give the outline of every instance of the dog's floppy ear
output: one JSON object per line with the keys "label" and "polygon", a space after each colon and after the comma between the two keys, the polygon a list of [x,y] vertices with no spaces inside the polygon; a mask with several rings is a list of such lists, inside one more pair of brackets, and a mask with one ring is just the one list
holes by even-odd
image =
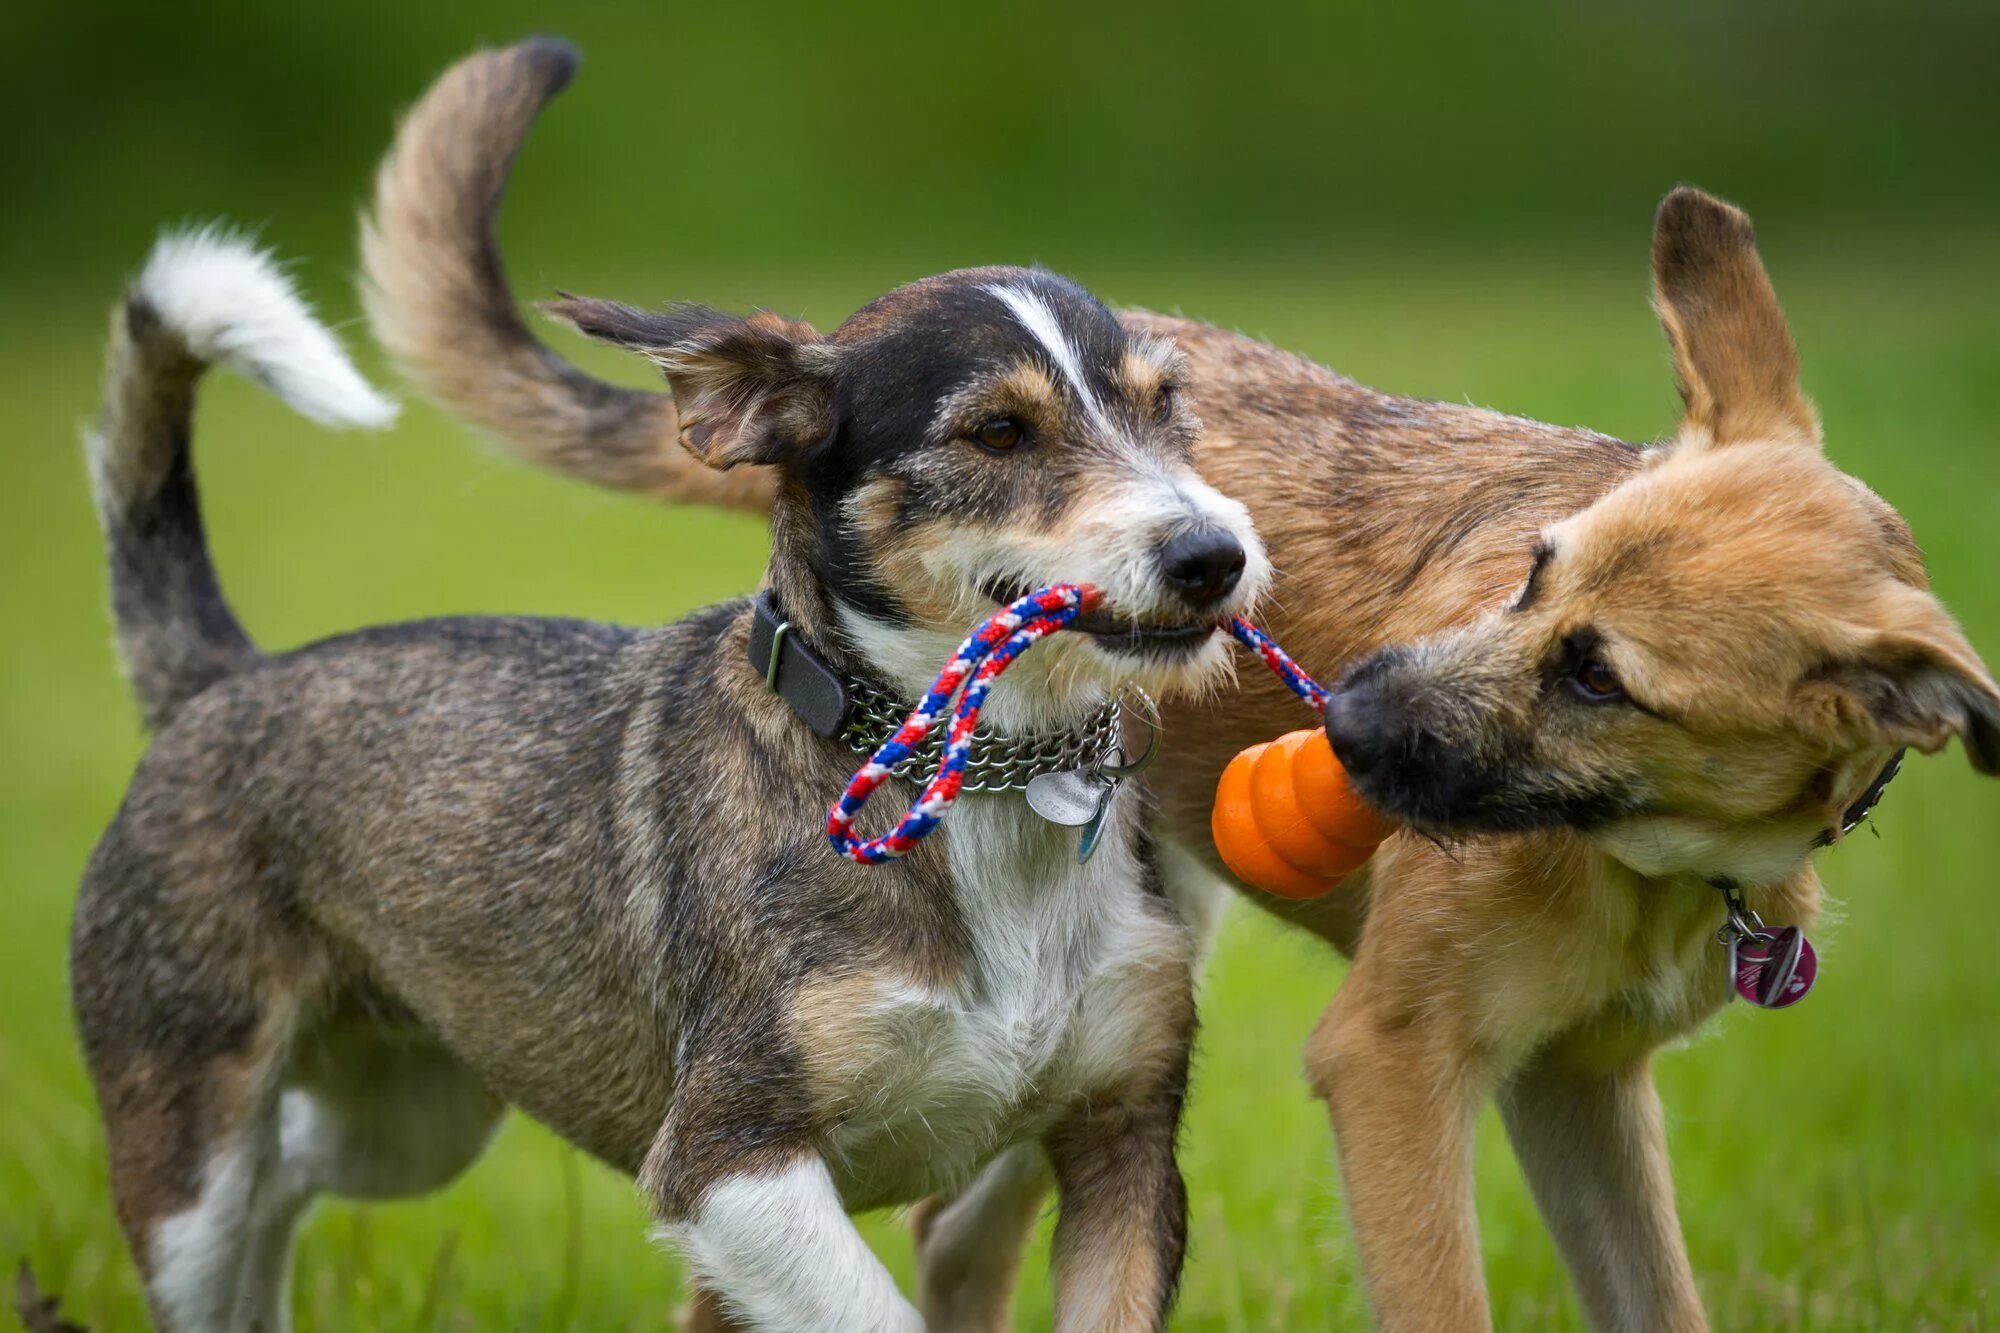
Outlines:
{"label": "dog's floppy ear", "polygon": [[1680,433],[1684,443],[1699,446],[1758,441],[1820,443],[1818,415],[1800,387],[1798,358],[1786,321],[1760,258],[1751,221],[1745,213],[1697,189],[1683,186],[1669,194],[1658,209],[1653,240],[1654,302],[1671,344],[1685,409]]}
{"label": "dog's floppy ear", "polygon": [[1988,775],[2000,775],[2000,690],[1956,624],[1929,595],[1906,589],[1898,594],[1906,622],[1889,629],[1855,629],[1849,646],[1807,676],[1799,688],[1800,701],[1835,737],[1848,742],[1875,742],[1935,753],[1956,735],[1975,768]]}
{"label": "dog's floppy ear", "polygon": [[699,460],[714,468],[776,463],[822,438],[830,427],[834,408],[834,348],[809,325],[763,312],[744,319],[695,305],[650,313],[612,302],[566,296],[542,307],[586,335],[639,353],[659,366],[671,387],[678,415],[681,443]]}

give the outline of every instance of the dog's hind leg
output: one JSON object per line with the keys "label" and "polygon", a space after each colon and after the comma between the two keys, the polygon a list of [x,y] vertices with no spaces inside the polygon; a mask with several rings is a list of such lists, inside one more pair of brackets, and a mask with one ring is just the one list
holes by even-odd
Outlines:
{"label": "dog's hind leg", "polygon": [[[156,1327],[165,1330],[277,1333],[289,1327],[286,1285],[291,1238],[306,1199],[285,1176],[278,1151],[275,1106],[267,1088],[257,1086],[269,1072],[231,1061],[215,1063],[169,1092],[156,1104],[130,1106],[131,1115],[106,1118],[112,1141],[113,1189],[142,1269]],[[179,1141],[188,1154],[178,1166],[166,1166],[177,1154],[162,1143],[133,1141],[156,1132]],[[181,1113],[199,1106],[212,1113],[205,1124]]]}
{"label": "dog's hind leg", "polygon": [[292,1236],[297,1219],[320,1194],[363,1200],[397,1199],[427,1193],[448,1183],[481,1155],[504,1108],[465,1067],[419,1032],[378,1028],[363,1022],[333,1021],[300,1037],[277,1102],[277,1167],[268,1218],[260,1217],[245,1267],[243,1302],[270,1312],[250,1327],[283,1328]]}
{"label": "dog's hind leg", "polygon": [[419,1029],[378,1024],[363,1018],[340,1018],[323,1023],[300,1039],[279,1101],[281,1153],[287,1177],[306,1191],[362,1200],[396,1199],[427,1193],[449,1183],[481,1155],[505,1107],[467,1068]]}
{"label": "dog's hind leg", "polygon": [[500,1107],[461,1067],[425,1039],[391,1037],[332,998],[343,993],[322,940],[291,913],[252,860],[188,801],[189,786],[156,791],[138,784],[98,849],[80,894],[73,933],[72,978],[78,1024],[106,1127],[111,1192],[124,1232],[143,1277],[154,1322],[162,1330],[270,1333],[287,1328],[290,1251],[297,1222],[318,1192],[381,1197],[421,1192],[447,1180],[478,1154]]}
{"label": "dog's hind leg", "polygon": [[[114,1193],[143,1271],[156,1322],[162,1329],[272,1333],[288,1328],[291,1254],[298,1221],[320,1193],[360,1199],[402,1198],[440,1188],[478,1157],[504,1107],[462,1066],[426,1039],[341,1024],[322,1025],[304,1037],[291,1034],[287,1015],[254,1036],[239,1057],[202,1062],[156,1062],[138,1096],[137,1079],[106,1070],[106,1122],[111,1139]],[[188,1148],[171,1154],[166,1145],[179,1141]]]}
{"label": "dog's hind leg", "polygon": [[[112,904],[88,882],[78,915],[73,972],[79,1023],[106,1126],[110,1188],[121,1224],[143,1277],[155,1327],[175,1333],[274,1333],[284,1327],[284,1255],[303,1200],[284,1175],[279,1141],[278,1090],[301,1004],[298,992],[266,986],[248,952],[215,948],[202,922],[188,923],[162,907],[180,895],[127,883]],[[245,921],[244,935],[256,936],[255,923]]]}

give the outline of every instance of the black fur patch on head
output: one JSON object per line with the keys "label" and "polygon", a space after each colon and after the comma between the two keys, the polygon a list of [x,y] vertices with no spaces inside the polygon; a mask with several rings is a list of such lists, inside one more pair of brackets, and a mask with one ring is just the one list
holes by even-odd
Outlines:
{"label": "black fur patch on head", "polygon": [[1130,339],[1111,311],[1073,281],[1039,270],[997,268],[961,271],[911,284],[864,307],[835,333],[835,342],[847,349],[839,394],[837,435],[808,477],[820,489],[847,489],[864,475],[936,444],[937,413],[943,400],[982,377],[1001,375],[1022,362],[1041,362],[1060,393],[1076,392],[1049,349],[998,291],[1014,292],[1046,309],[1095,401],[1108,404],[1117,398],[1116,368]]}
{"label": "black fur patch on head", "polygon": [[[1179,368],[1159,338],[1135,339],[1106,306],[1071,280],[1037,269],[982,268],[946,273],[899,288],[858,311],[828,339],[807,325],[764,313],[741,319],[692,305],[651,313],[608,302],[567,297],[547,308],[585,333],[645,355],[660,365],[672,385],[683,445],[712,467],[772,463],[786,476],[789,501],[777,509],[774,557],[797,613],[817,620],[808,602],[841,602],[880,623],[905,626],[913,619],[884,564],[927,536],[945,541],[1015,524],[1054,526],[1076,498],[1102,490],[1092,483],[1130,467],[1131,450],[1153,450],[1172,465],[1191,465],[1193,420],[1169,408]],[[1128,374],[1127,358],[1151,358],[1158,374]],[[991,446],[982,429],[998,423],[1011,443]],[[805,598],[800,576],[817,585],[817,597]],[[859,492],[880,486],[857,506]]]}
{"label": "black fur patch on head", "polygon": [[[1053,522],[1084,485],[1087,469],[1106,462],[1106,447],[1145,438],[1118,372],[1132,339],[1109,309],[1074,282],[1039,269],[989,268],[950,273],[908,285],[862,308],[832,335],[840,363],[830,431],[789,466],[810,500],[813,529],[808,547],[813,574],[830,593],[879,622],[902,624],[909,618],[876,570],[880,555],[842,507],[859,488],[877,478],[895,478],[896,527],[908,534],[929,523]],[[1004,381],[1026,367],[1039,371],[1061,406],[1055,419],[1044,419],[1008,399]],[[1023,441],[1010,457],[983,452],[969,438],[985,416],[1022,416]],[[965,420],[952,419],[950,403],[965,401]],[[1189,443],[1176,437],[1167,443],[1184,457]]]}

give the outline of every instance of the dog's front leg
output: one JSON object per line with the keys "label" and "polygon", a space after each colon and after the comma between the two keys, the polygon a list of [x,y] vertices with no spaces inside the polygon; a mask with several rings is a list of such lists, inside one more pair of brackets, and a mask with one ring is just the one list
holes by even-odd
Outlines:
{"label": "dog's front leg", "polygon": [[736,1324],[757,1330],[854,1330],[858,1333],[917,1333],[924,1324],[848,1218],[824,1160],[804,1152],[784,1162],[721,1174],[705,1187],[683,1213],[664,1207],[664,1231],[688,1261],[700,1286]]}
{"label": "dog's front leg", "polygon": [[1163,1329],[1178,1285],[1186,1240],[1186,1192],[1174,1151],[1181,1097],[1177,1086],[1173,1093],[1141,1102],[1091,1101],[1057,1126],[1045,1140],[1058,1191],[1058,1213],[1053,1252],[1056,1333],[1109,1333]]}
{"label": "dog's front leg", "polygon": [[809,1102],[794,1078],[755,1059],[760,1052],[754,1036],[735,1045],[728,1057],[694,1061],[676,1088],[673,1105],[641,1168],[638,1179],[661,1223],[661,1233],[684,1256],[700,1293],[689,1315],[715,1326],[804,1332],[919,1333],[923,1321],[851,1222],[826,1161],[813,1146]]}
{"label": "dog's front leg", "polygon": [[1472,1177],[1471,1134],[1475,1113],[1492,1086],[1478,1059],[1433,1018],[1406,1012],[1389,1015],[1370,983],[1364,956],[1322,1019],[1307,1049],[1307,1070],[1315,1090],[1329,1107],[1348,1208],[1372,1303],[1381,1327],[1394,1333],[1472,1333],[1492,1326],[1478,1246]]}
{"label": "dog's front leg", "polygon": [[1671,1330],[1678,1333],[1707,1328],[1677,1216],[1659,1103],[1647,1057],[1610,1069],[1595,1068],[1557,1046],[1511,1077],[1501,1090],[1499,1104],[1512,1144],[1544,1217],[1563,1254],[1593,1327],[1605,1331]]}

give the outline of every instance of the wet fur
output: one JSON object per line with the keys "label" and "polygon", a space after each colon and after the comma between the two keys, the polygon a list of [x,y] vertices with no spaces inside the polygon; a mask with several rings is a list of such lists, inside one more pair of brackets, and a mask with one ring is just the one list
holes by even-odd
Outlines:
{"label": "wet fur", "polygon": [[[1808,924],[1820,904],[1809,851],[1898,745],[1935,750],[1956,736],[1982,771],[2000,766],[2000,697],[1977,657],[1927,589],[1915,544],[1895,511],[1825,461],[1790,337],[1741,212],[1685,188],[1664,202],[1654,235],[1656,297],[1688,409],[1674,440],[1652,448],[1467,407],[1383,395],[1291,354],[1194,321],[1129,311],[1126,329],[1172,339],[1186,359],[1188,405],[1205,423],[1196,454],[1204,477],[1254,514],[1276,570],[1264,624],[1317,673],[1345,676],[1348,714],[1395,719],[1410,743],[1368,781],[1371,796],[1424,825],[1387,842],[1366,871],[1316,902],[1251,901],[1327,939],[1356,963],[1306,1047],[1307,1077],[1329,1107],[1371,1298],[1385,1328],[1470,1330],[1489,1324],[1467,1166],[1475,1110],[1493,1097],[1595,1327],[1633,1330],[1705,1327],[1675,1210],[1650,1054],[1708,1020],[1730,995],[1715,935],[1724,911],[1710,878],[1737,878],[1767,922]],[[1300,725],[1296,700],[1259,672],[1224,699],[1178,707],[1155,788],[1173,896],[1199,909],[1223,872],[1203,836],[1217,776],[1238,749]],[[1032,1163],[1010,1158],[953,1203],[928,1206],[917,1220],[928,1310],[974,1328],[1003,1322],[1017,1234],[1046,1184]],[[471,163],[505,161],[526,123],[428,103],[406,123],[397,153],[447,150],[432,122],[477,128],[448,148]],[[1579,714],[1559,692],[1587,653],[1606,652],[1635,702]],[[478,210],[448,186],[395,201],[429,218]],[[399,319],[418,316],[432,294],[380,283],[379,298]],[[457,377],[505,384],[508,368],[466,358]],[[523,455],[597,481],[531,441]],[[499,79],[514,53],[469,60]],[[463,227],[455,244],[469,252],[482,233]]]}

